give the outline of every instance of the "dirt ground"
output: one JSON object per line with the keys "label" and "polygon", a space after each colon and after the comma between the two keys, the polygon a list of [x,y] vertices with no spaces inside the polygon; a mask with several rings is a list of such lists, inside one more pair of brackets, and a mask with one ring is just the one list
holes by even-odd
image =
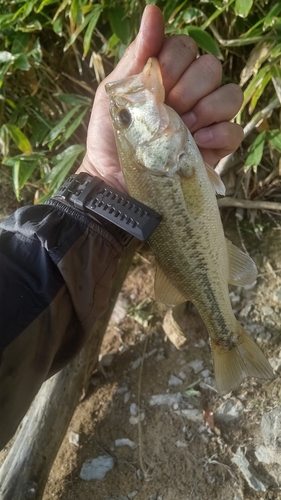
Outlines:
{"label": "dirt ground", "polygon": [[[90,389],[77,408],[54,464],[45,491],[43,500],[236,500],[273,500],[281,498],[281,464],[263,464],[255,457],[255,451],[263,442],[261,431],[261,416],[281,404],[280,372],[274,381],[262,383],[256,380],[248,380],[229,397],[220,398],[214,387],[213,368],[206,329],[195,308],[190,304],[179,310],[177,318],[186,337],[185,343],[178,350],[163,331],[163,322],[168,333],[176,327],[169,311],[152,300],[154,268],[149,250],[145,246],[138,251],[120,294],[103,343],[99,370],[93,374]],[[241,225],[241,234],[249,252],[258,264],[259,276],[257,284],[249,290],[232,287],[230,291],[234,311],[238,319],[254,337],[268,358],[274,358],[276,364],[281,357],[281,316],[281,281],[280,227],[265,229],[259,240],[246,226]],[[83,464],[101,456],[108,458],[112,467],[102,479],[84,480],[80,476]],[[231,460],[241,446],[249,459],[249,471],[266,485],[259,490],[249,485],[244,474]],[[231,419],[217,411],[229,399],[239,413]],[[237,231],[227,231],[227,235],[234,243],[242,245]]]}

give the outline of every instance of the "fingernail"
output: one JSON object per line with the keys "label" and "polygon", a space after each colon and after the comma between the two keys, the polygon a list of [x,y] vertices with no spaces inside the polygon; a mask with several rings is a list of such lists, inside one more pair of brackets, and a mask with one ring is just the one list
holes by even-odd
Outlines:
{"label": "fingernail", "polygon": [[196,122],[196,116],[192,111],[188,111],[190,112],[185,113],[182,118],[188,129],[192,129]]}
{"label": "fingernail", "polygon": [[195,132],[194,137],[194,138],[196,142],[199,146],[203,146],[212,141],[213,139],[213,135],[212,130],[208,127],[204,128],[203,128]]}

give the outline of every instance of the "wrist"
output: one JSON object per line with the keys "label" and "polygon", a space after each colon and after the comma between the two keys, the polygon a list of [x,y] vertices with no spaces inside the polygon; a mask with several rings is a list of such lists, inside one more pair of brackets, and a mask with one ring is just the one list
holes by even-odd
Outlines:
{"label": "wrist", "polygon": [[114,168],[114,174],[110,173],[110,168],[106,169],[103,165],[100,169],[98,166],[94,166],[92,161],[89,158],[88,153],[86,153],[80,166],[75,173],[77,174],[81,173],[85,173],[94,177],[98,177],[102,180],[108,185],[125,193],[129,192],[126,187],[123,175],[121,169],[116,173]]}

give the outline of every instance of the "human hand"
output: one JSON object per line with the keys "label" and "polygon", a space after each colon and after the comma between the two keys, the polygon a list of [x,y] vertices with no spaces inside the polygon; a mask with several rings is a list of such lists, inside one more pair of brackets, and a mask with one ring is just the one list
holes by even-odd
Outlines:
{"label": "human hand", "polygon": [[221,87],[222,68],[220,62],[213,56],[208,54],[197,58],[197,46],[191,38],[185,35],[178,35],[165,39],[164,34],[164,21],[162,13],[159,8],[152,4],[147,6],[144,12],[139,32],[112,73],[99,85],[96,94],[88,130],[87,145],[87,151],[78,172],[83,171],[102,178],[108,184],[126,192],[126,187],[120,167],[113,130],[109,113],[109,98],[105,91],[105,84],[141,72],[149,57],[157,57],[160,64],[166,95],[166,103],[176,110],[192,133],[204,159],[209,165],[213,165],[225,156],[236,150],[243,139],[243,129],[237,124],[229,122],[237,113],[243,101],[243,94],[240,88],[234,84],[228,84]]}

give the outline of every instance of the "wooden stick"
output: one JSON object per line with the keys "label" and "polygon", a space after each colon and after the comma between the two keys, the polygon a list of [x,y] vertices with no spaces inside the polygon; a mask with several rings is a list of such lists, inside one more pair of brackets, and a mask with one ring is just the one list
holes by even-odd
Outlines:
{"label": "wooden stick", "polygon": [[276,202],[264,201],[255,201],[242,199],[238,199],[230,197],[224,197],[226,198],[222,198],[218,199],[218,204],[220,208],[223,207],[237,207],[247,209],[273,210],[277,211],[281,210],[281,203]]}
{"label": "wooden stick", "polygon": [[132,260],[137,245],[133,244],[120,261],[118,271],[112,287],[108,309],[96,323],[90,337],[81,353],[64,369],[44,383],[40,391],[34,401],[17,434],[13,445],[0,470],[0,500],[20,500],[31,499],[38,500],[42,498],[49,473],[76,407],[83,392],[87,390],[90,378],[97,365],[100,348],[114,305]]}
{"label": "wooden stick", "polygon": [[[281,105],[281,104],[278,98],[276,98],[264,108],[254,116],[254,118],[245,126],[243,130],[244,134],[244,138],[248,136],[254,129],[258,124],[262,120],[269,116],[273,110]],[[241,157],[238,152],[233,152],[221,160],[220,161],[215,168],[216,172],[221,176],[226,174],[226,172],[235,166],[240,160],[241,162]]]}

